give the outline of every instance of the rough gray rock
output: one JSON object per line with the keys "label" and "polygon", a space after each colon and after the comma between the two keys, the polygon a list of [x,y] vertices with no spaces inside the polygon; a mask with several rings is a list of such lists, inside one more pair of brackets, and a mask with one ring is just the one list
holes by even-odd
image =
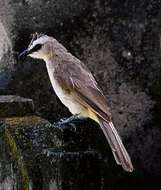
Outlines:
{"label": "rough gray rock", "polygon": [[[31,114],[27,109],[19,108],[24,112],[23,116],[19,115],[19,111],[15,116],[11,115],[15,109],[13,105],[9,110],[8,115],[6,111],[4,116],[0,121],[0,190],[7,190],[11,189],[20,190],[76,190],[87,189],[91,190],[95,189],[98,190],[102,189],[101,178],[100,168],[99,166],[100,158],[94,144],[91,143],[98,132],[97,126],[90,126],[87,122],[82,125],[81,123],[74,124],[74,123],[62,125],[59,123],[53,125],[46,120]],[[24,103],[28,104],[29,100],[18,97],[14,97],[14,102],[16,107]],[[6,101],[6,105],[11,103],[11,97],[3,97],[0,98]],[[29,112],[31,116],[28,116]]]}
{"label": "rough gray rock", "polygon": [[17,116],[32,115],[34,112],[34,108],[33,101],[30,99],[24,98],[17,96],[10,95],[6,96],[0,96],[0,118],[7,117]]}
{"label": "rough gray rock", "polygon": [[14,61],[12,48],[13,48],[10,38],[9,38],[5,28],[1,22],[0,23],[0,90],[2,91],[7,85],[11,78],[11,70],[13,70],[13,66],[15,61]]}

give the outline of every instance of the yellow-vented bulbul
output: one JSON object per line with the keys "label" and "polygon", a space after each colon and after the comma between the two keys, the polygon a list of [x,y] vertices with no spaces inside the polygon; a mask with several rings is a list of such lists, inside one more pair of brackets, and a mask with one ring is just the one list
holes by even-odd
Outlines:
{"label": "yellow-vented bulbul", "polygon": [[128,172],[133,172],[133,166],[130,158],[112,122],[111,118],[111,114],[107,105],[105,97],[99,87],[96,81],[89,70],[87,68],[82,62],[70,53],[68,52],[66,48],[62,45],[55,39],[46,35],[40,34],[35,33],[28,47],[28,49],[21,53],[20,56],[25,55],[38,59],[43,59],[46,63],[47,70],[53,87],[55,92],[63,104],[69,109],[72,114],[79,114],[79,117],[91,118],[99,124],[112,150],[115,159],[117,164],[122,165],[123,169]]}

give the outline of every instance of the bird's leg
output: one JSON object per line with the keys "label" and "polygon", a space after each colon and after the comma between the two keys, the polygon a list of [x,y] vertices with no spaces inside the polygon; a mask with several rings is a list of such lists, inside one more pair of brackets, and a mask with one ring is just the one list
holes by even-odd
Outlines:
{"label": "bird's leg", "polygon": [[59,124],[64,124],[75,123],[79,123],[79,124],[84,122],[84,120],[85,122],[87,118],[82,117],[81,118],[79,114],[74,114],[76,115],[73,115],[70,117],[66,119],[60,121]]}
{"label": "bird's leg", "polygon": [[72,115],[71,117],[63,119],[61,119],[61,124],[67,124],[73,121],[78,119],[78,114],[74,114],[76,115]]}

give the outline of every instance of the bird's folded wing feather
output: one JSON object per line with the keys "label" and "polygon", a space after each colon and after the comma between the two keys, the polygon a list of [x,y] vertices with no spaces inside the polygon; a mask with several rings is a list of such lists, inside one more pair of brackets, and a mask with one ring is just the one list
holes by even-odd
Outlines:
{"label": "bird's folded wing feather", "polygon": [[99,89],[95,80],[91,73],[87,70],[82,65],[76,64],[72,65],[71,62],[69,65],[65,65],[65,68],[58,67],[60,69],[57,73],[56,71],[54,76],[55,76],[58,83],[67,91],[72,94],[75,99],[76,100],[81,104],[86,107],[91,109],[92,111],[98,115],[99,120],[101,128],[103,131],[108,141],[111,148],[117,164],[121,164],[124,169],[129,172],[133,172],[133,167],[131,161],[131,160],[117,132],[113,125],[112,121],[111,120],[111,115],[109,111],[109,109],[107,105],[106,100],[100,89]]}
{"label": "bird's folded wing feather", "polygon": [[[63,64],[62,66],[57,68],[57,70],[55,70],[54,76],[57,81],[62,87],[65,90],[72,94],[73,96],[78,102],[84,106],[89,108],[94,112],[104,119],[104,120],[109,121],[111,120],[111,114],[107,105],[107,103],[105,97],[102,92],[98,87],[97,83],[92,75],[85,67],[82,63],[81,64],[68,64],[68,66],[66,62],[66,65]],[[64,68],[61,67],[65,66],[64,67]]]}

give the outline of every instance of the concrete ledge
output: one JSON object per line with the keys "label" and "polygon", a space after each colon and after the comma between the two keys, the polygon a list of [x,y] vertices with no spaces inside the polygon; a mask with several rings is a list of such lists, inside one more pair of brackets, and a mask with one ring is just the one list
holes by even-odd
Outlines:
{"label": "concrete ledge", "polygon": [[[96,189],[100,190],[99,161],[99,157],[97,152],[93,149],[89,148],[90,136],[88,132],[93,128],[86,126],[82,127],[79,125],[70,124],[62,127],[56,125],[51,125],[48,121],[36,116],[26,116],[22,117],[18,117],[2,118],[0,129],[0,140],[4,142],[2,144],[4,152],[0,152],[0,164],[4,164],[4,160],[9,159],[4,155],[9,154],[10,156],[10,164],[4,167],[12,168],[7,175],[12,177],[13,184],[8,184],[9,188],[15,187],[17,190],[22,189],[26,190],[33,189],[45,189],[58,190],[75,189],[79,190],[86,189],[91,190]],[[5,176],[5,169],[4,171],[1,176]],[[16,185],[14,182],[14,177],[15,179]]]}
{"label": "concrete ledge", "polygon": [[33,101],[30,99],[25,98],[18,96],[10,95],[6,95],[8,96],[0,96],[0,118],[5,117],[19,116],[30,115],[34,113],[34,108]]}
{"label": "concrete ledge", "polygon": [[[1,120],[0,118],[0,187],[3,189],[28,190],[39,190],[43,189],[50,190],[80,190],[84,189],[93,190],[101,190],[101,179],[99,169],[99,155],[92,145],[92,141],[97,133],[98,128],[91,123],[88,126],[88,122],[83,123],[79,123],[62,124],[58,123],[52,124],[44,119],[31,114],[28,110],[33,105],[32,100],[14,96],[0,97],[2,103],[4,105],[2,109],[8,107],[9,112],[6,111]],[[12,114],[13,112],[20,104],[19,111]],[[28,104],[28,108],[23,110],[23,107]],[[25,116],[20,116],[22,109]],[[13,103],[18,106],[13,108]],[[16,114],[19,116],[12,116]]]}

